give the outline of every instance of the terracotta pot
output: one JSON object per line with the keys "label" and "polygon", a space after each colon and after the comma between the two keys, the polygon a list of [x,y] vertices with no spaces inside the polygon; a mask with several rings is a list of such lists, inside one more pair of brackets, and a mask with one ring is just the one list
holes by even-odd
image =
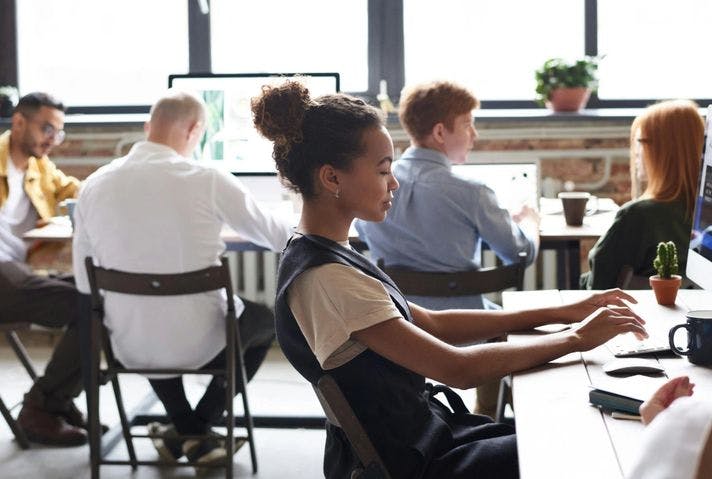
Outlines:
{"label": "terracotta pot", "polygon": [[583,87],[576,87],[572,88],[559,88],[554,90],[550,93],[548,101],[546,103],[547,107],[556,112],[576,112],[582,109],[586,104],[590,96],[590,89]]}
{"label": "terracotta pot", "polygon": [[680,288],[682,278],[678,275],[674,275],[669,279],[660,278],[657,274],[649,277],[650,286],[654,291],[658,304],[663,305],[674,305],[678,289]]}

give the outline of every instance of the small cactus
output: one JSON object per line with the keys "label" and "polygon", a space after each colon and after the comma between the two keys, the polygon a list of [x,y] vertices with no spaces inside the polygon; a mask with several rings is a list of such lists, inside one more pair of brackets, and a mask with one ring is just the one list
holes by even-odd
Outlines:
{"label": "small cactus", "polygon": [[660,242],[657,247],[657,256],[654,260],[653,265],[660,278],[669,279],[678,272],[678,263],[677,250],[675,244],[671,241],[666,242]]}

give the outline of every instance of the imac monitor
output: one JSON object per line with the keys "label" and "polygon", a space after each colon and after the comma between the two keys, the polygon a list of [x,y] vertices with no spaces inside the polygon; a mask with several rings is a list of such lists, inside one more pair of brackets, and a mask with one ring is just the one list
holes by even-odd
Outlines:
{"label": "imac monitor", "polygon": [[696,198],[688,257],[686,268],[686,276],[700,287],[712,291],[712,131],[712,105],[707,109],[704,144],[699,177],[698,189]]}
{"label": "imac monitor", "polygon": [[339,92],[339,73],[244,73],[242,74],[175,74],[169,76],[169,87],[192,91],[202,97],[208,108],[206,131],[198,146],[196,155],[200,160],[236,174],[250,175],[277,174],[272,155],[272,144],[260,135],[253,126],[250,105],[251,98],[261,94],[261,86],[280,84],[288,78],[296,78],[305,84],[313,97]]}
{"label": "imac monitor", "polygon": [[526,163],[500,163],[492,164],[470,163],[453,165],[452,170],[455,175],[479,181],[492,189],[496,194],[501,206],[511,211],[518,211],[523,204],[538,205],[538,199],[540,195],[538,163],[530,162]]}

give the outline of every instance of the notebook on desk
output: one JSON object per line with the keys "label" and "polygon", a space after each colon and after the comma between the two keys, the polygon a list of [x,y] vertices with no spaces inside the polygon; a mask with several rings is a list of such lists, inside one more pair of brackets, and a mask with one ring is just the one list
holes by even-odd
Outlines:
{"label": "notebook on desk", "polygon": [[652,378],[640,375],[636,375],[627,378],[611,379],[601,379],[590,385],[591,389],[589,392],[589,402],[598,407],[611,411],[619,411],[635,415],[639,414],[639,406],[646,400],[662,385],[668,380],[665,378]]}

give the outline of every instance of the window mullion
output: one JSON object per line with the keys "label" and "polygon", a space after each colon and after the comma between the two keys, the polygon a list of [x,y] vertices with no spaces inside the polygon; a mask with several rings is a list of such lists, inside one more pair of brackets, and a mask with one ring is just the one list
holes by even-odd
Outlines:
{"label": "window mullion", "polygon": [[368,85],[368,95],[374,99],[379,90],[379,82],[383,79],[387,80],[389,96],[396,102],[404,83],[405,72],[404,57],[403,0],[368,0],[368,64],[369,68]]}
{"label": "window mullion", "polygon": [[[189,27],[188,31],[189,53],[189,73],[208,73],[212,71],[211,50],[210,12],[203,13],[200,7],[200,0],[187,0],[188,4],[188,19]],[[204,0],[207,6],[209,11],[209,0]]]}

